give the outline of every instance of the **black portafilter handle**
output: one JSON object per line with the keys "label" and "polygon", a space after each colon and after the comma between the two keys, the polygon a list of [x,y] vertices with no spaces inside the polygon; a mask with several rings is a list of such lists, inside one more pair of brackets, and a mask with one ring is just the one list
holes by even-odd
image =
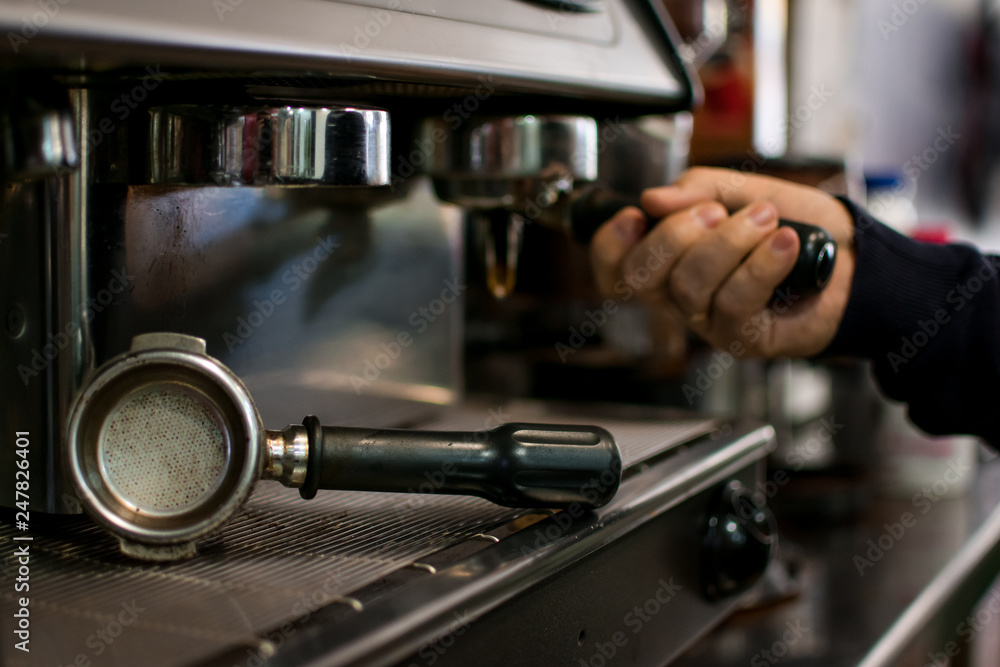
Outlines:
{"label": "black portafilter handle", "polygon": [[309,456],[307,476],[299,494],[310,499],[318,489],[474,495],[508,507],[563,508],[575,505],[587,509],[603,506],[615,495],[621,480],[622,464],[619,449],[610,433],[596,426],[509,423],[484,431],[431,431],[321,426],[315,417],[307,417],[303,423],[308,434]]}
{"label": "black portafilter handle", "polygon": [[[799,235],[800,248],[797,260],[786,279],[776,290],[774,297],[787,300],[789,296],[803,298],[814,295],[823,289],[831,278],[836,260],[837,244],[827,232],[818,226],[781,219],[778,225],[792,228]],[[595,187],[580,193],[570,204],[569,212],[572,235],[581,243],[588,244],[599,227],[626,206],[634,206],[641,209],[636,198],[599,187]],[[648,219],[649,230],[656,224],[656,220]]]}

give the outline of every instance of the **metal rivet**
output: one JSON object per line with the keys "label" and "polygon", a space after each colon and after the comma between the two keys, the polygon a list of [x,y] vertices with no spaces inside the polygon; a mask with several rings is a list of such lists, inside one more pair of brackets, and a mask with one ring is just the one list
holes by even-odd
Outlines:
{"label": "metal rivet", "polygon": [[363,603],[355,598],[347,596],[338,596],[331,601],[333,602],[348,605],[357,612],[361,612],[363,609]]}
{"label": "metal rivet", "polygon": [[437,570],[434,566],[426,563],[414,562],[407,565],[407,567],[424,570],[432,574],[436,574]]}

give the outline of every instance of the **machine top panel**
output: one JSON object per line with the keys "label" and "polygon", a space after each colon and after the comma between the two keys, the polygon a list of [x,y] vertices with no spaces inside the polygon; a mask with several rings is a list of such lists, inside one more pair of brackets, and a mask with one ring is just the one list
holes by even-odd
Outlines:
{"label": "machine top panel", "polygon": [[262,0],[179,0],[169,3],[139,3],[126,0],[75,0],[71,3],[51,3],[49,11],[29,0],[0,3],[0,28],[9,42],[0,53],[0,70],[32,65],[54,66],[91,73],[151,66],[169,76],[184,72],[212,72],[216,76],[286,73],[359,81],[395,81],[474,88],[485,84],[500,94],[537,94],[639,105],[654,113],[690,108],[694,98],[691,78],[676,53],[673,26],[658,3],[618,0],[567,3],[538,0],[493,0],[487,3],[458,0],[287,0],[279,3]]}

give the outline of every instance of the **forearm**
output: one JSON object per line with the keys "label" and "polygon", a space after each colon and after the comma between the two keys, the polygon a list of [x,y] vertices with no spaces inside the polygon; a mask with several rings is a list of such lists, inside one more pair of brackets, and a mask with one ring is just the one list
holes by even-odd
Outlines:
{"label": "forearm", "polygon": [[935,245],[916,242],[893,232],[856,206],[845,201],[855,221],[856,266],[847,308],[837,334],[823,356],[848,355],[872,359],[876,379],[888,397],[909,403],[911,420],[932,434],[967,433],[981,436],[995,446],[1000,446],[1000,292],[1000,258],[980,254],[975,248],[961,245]]}

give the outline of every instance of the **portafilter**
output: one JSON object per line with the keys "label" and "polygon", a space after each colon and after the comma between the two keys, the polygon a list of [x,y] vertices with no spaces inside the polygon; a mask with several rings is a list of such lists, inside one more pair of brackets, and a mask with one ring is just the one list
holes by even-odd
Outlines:
{"label": "portafilter", "polygon": [[[314,497],[318,489],[396,492],[414,491],[478,496],[509,507],[562,508],[575,505],[587,509],[605,505],[617,492],[622,470],[620,452],[610,433],[596,426],[507,423],[487,431],[453,432],[322,426],[312,415],[281,430],[265,430],[248,389],[234,373],[206,353],[205,340],[172,332],[135,336],[130,350],[100,367],[75,399],[69,417],[67,437],[68,470],[79,499],[89,514],[120,539],[123,553],[146,560],[169,560],[194,556],[197,541],[219,530],[240,508],[258,479],[274,480],[299,489],[304,500]],[[429,472],[436,483],[425,484]]]}
{"label": "portafilter", "polygon": [[[565,115],[526,115],[473,118],[457,127],[441,118],[425,119],[420,126],[420,142],[429,152],[424,169],[432,177],[438,198],[474,211],[481,222],[490,222],[490,231],[482,233],[486,238],[487,279],[497,297],[503,298],[512,292],[517,265],[517,256],[525,219],[565,231],[582,243],[589,243],[597,229],[625,206],[639,207],[639,196],[611,191],[598,182],[599,154],[617,133],[606,135],[608,127],[601,129],[593,117]],[[822,228],[809,224],[781,219],[778,225],[792,228],[800,239],[798,260],[774,295],[809,297],[821,291],[830,280],[836,262],[837,242]],[[498,238],[506,241],[506,265],[501,273],[496,264]],[[652,229],[660,220],[648,219],[647,230]]]}

